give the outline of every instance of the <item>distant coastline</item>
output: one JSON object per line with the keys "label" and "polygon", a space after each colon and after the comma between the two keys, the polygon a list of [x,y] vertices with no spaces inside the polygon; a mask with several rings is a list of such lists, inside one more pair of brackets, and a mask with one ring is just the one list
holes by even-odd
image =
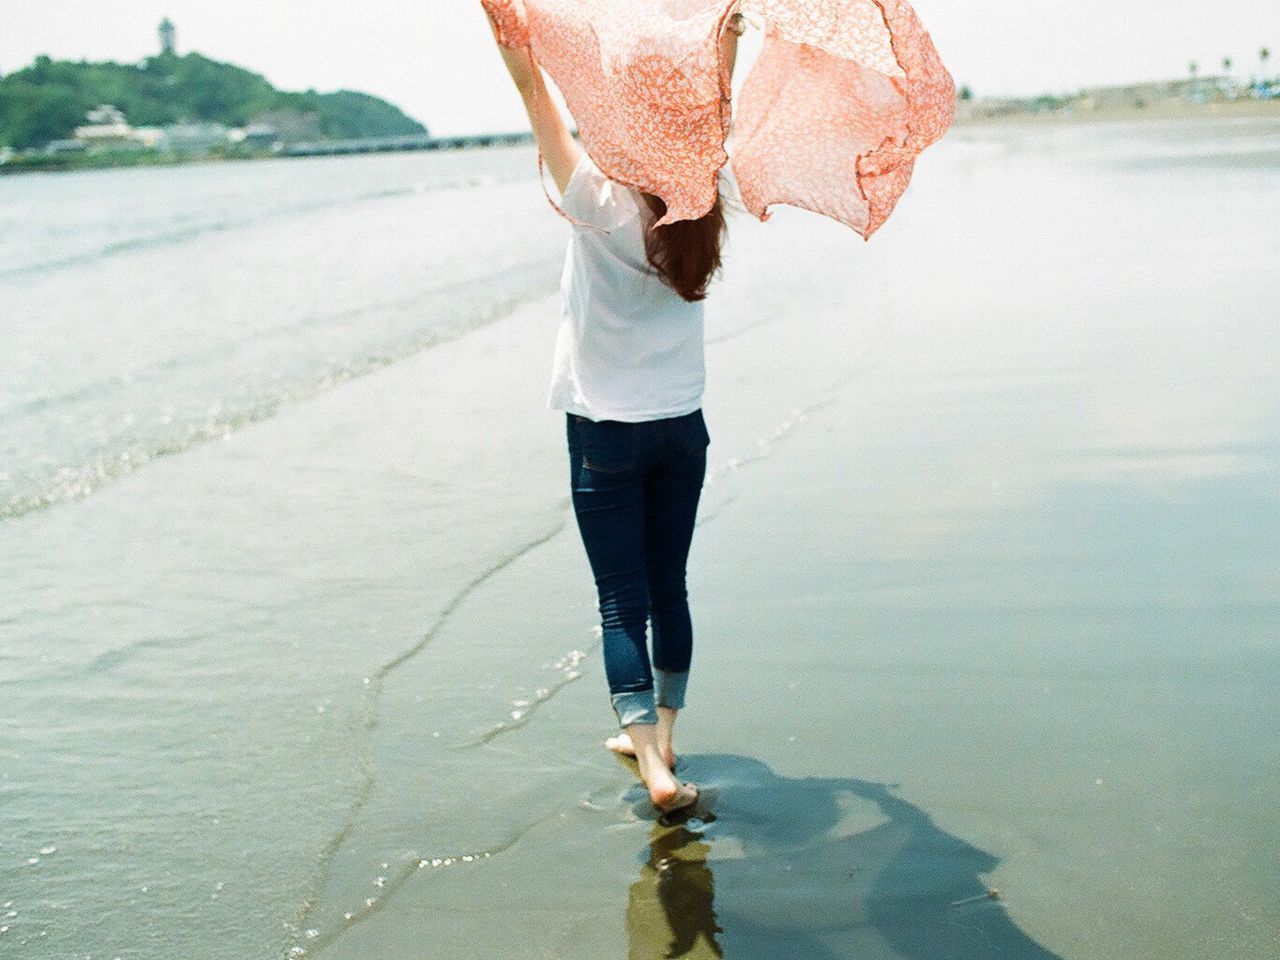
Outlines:
{"label": "distant coastline", "polygon": [[956,123],[962,125],[1032,122],[1053,123],[1117,120],[1215,118],[1237,116],[1280,116],[1280,80],[1243,82],[1223,76],[1088,88],[1067,95],[1045,95],[1023,98],[978,98],[961,94]]}
{"label": "distant coastline", "polygon": [[[159,53],[136,63],[55,61],[42,55],[28,66],[0,78],[0,175],[364,153],[448,150],[534,142],[530,131],[433,138],[426,126],[387,101],[357,91],[279,91],[260,74],[194,53],[176,53],[176,28],[167,18],[158,26]],[[965,86],[958,93],[956,125],[1158,120],[1256,116],[1280,117],[1280,77],[1256,76],[1248,81],[1230,76],[1198,77],[1193,63],[1186,79],[1080,89],[1076,92],[1019,98],[977,97]],[[1263,70],[1270,52],[1261,50]]]}
{"label": "distant coastline", "polygon": [[7,158],[0,147],[0,177],[30,173],[53,173],[137,167],[165,167],[199,164],[394,152],[447,151],[534,143],[532,132],[520,132],[451,137],[414,136],[339,140],[324,140],[281,145],[275,149],[222,149],[198,152],[181,152],[146,149],[77,152],[73,153],[14,155]]}
{"label": "distant coastline", "polygon": [[429,149],[438,146],[425,125],[386,100],[352,89],[321,93],[313,89],[300,92],[278,90],[261,74],[193,52],[178,54],[176,26],[166,18],[158,27],[159,52],[134,63],[53,60],[41,55],[26,67],[0,77],[0,172],[49,171],[126,166],[149,166],[212,160],[249,159],[299,152],[324,152],[319,145],[346,142],[368,150],[373,143],[399,143],[406,148]]}

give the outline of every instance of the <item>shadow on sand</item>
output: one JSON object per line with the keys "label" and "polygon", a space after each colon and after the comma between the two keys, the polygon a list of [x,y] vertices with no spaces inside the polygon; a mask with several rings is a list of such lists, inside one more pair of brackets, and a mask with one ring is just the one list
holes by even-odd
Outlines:
{"label": "shadow on sand", "polygon": [[[925,812],[895,795],[887,785],[849,778],[785,778],[755,759],[735,755],[705,754],[682,756],[679,774],[706,786],[694,815],[681,825],[655,824],[640,876],[630,889],[627,916],[631,960],[726,957],[734,960],[960,960],[998,957],[1004,960],[1062,960],[1021,931],[979,876],[995,868],[997,858],[940,829]],[[644,809],[648,798],[638,786],[637,810]]]}

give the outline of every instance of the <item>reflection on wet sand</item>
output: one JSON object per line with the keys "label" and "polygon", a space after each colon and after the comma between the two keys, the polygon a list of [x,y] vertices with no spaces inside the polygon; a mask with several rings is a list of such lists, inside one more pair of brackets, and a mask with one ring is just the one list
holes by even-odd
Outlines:
{"label": "reflection on wet sand", "polygon": [[824,960],[831,958],[935,960],[981,956],[1028,960],[1054,960],[1058,957],[1023,932],[980,876],[993,870],[999,859],[938,827],[926,812],[895,794],[891,786],[852,778],[787,778],[756,759],[729,754],[700,754],[684,758],[681,775],[717,786],[685,823],[673,826],[655,823],[639,878],[630,888],[627,910],[630,960],[713,957]]}
{"label": "reflection on wet sand", "polygon": [[714,905],[714,877],[706,862],[711,849],[700,835],[683,825],[667,828],[655,826],[648,859],[641,870],[641,876],[630,888],[627,916],[630,960],[647,960],[651,958],[724,956],[716,936],[723,931],[716,921]]}

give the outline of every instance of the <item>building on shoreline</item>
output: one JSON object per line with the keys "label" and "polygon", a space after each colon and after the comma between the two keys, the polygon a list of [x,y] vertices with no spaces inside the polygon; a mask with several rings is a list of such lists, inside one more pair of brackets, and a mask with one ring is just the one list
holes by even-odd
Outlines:
{"label": "building on shoreline", "polygon": [[124,113],[111,104],[102,104],[86,113],[86,124],[76,127],[74,131],[74,139],[84,144],[87,149],[154,149],[165,136],[161,129],[153,127],[133,127],[127,122]]}

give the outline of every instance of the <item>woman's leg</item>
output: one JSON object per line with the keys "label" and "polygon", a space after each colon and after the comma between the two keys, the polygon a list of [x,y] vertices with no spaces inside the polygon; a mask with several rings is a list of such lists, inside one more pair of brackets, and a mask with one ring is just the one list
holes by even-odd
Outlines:
{"label": "woman's leg", "polygon": [[653,665],[658,721],[655,733],[659,751],[667,763],[674,763],[674,727],[678,710],[684,707],[692,652],[692,627],[686,584],[686,569],[706,467],[706,447],[709,440],[700,410],[693,416],[675,419],[666,424],[666,455],[656,463],[646,482],[646,572],[650,597],[650,616],[653,638]]}
{"label": "woman's leg", "polygon": [[676,782],[658,747],[656,732],[658,721],[646,637],[649,603],[645,557],[645,478],[651,458],[650,431],[645,424],[594,423],[569,416],[567,428],[575,515],[597,586],[602,627],[604,659],[612,706],[639,763],[641,777],[654,804],[666,812],[689,805],[698,797],[695,786]]}
{"label": "woman's leg", "polygon": [[[686,586],[686,568],[706,464],[705,450],[680,454],[656,465],[649,473],[644,492],[644,563],[653,640],[652,675],[654,679],[657,749],[667,766],[674,764],[673,730],[677,711],[684,706],[692,649],[692,626]],[[636,755],[636,744],[625,734],[606,741],[609,748],[626,755]]]}
{"label": "woman's leg", "polygon": [[596,584],[603,637],[603,654],[611,701],[621,726],[637,723],[657,724],[653,678],[647,646],[646,625],[649,604],[644,553],[644,472],[639,425],[613,422],[598,423],[568,416],[568,434],[574,513]]}
{"label": "woman's leg", "polygon": [[653,638],[653,668],[655,673],[657,706],[675,710],[683,707],[692,653],[692,625],[687,592],[687,564],[706,467],[706,435],[700,411],[692,418],[677,418],[668,424],[667,452],[651,469],[645,484],[645,560]]}

